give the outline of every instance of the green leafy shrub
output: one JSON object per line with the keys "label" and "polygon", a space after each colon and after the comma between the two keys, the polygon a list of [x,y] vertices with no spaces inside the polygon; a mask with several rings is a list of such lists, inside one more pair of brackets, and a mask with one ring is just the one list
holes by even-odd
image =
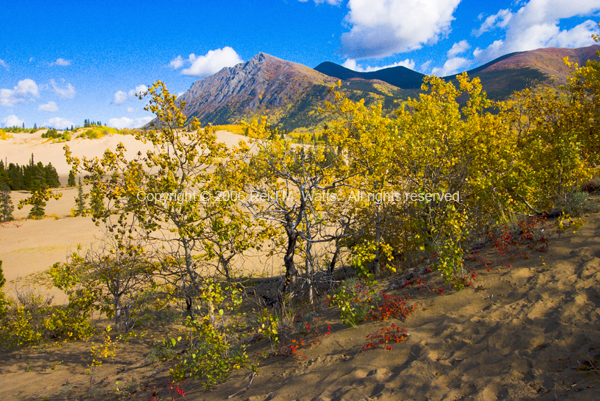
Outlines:
{"label": "green leafy shrub", "polygon": [[[188,317],[184,325],[189,329],[186,338],[186,348],[175,367],[171,371],[171,376],[177,383],[189,378],[201,381],[203,386],[208,389],[226,381],[231,371],[245,367],[248,363],[248,358],[244,346],[232,347],[225,334],[216,329],[209,317],[206,316],[199,320]],[[177,342],[175,339],[171,339],[173,347]]]}
{"label": "green leafy shrub", "polygon": [[77,136],[78,138],[91,139],[98,139],[103,137],[106,135],[110,135],[121,134],[121,132],[115,128],[103,126],[95,126],[84,131]]}
{"label": "green leafy shrub", "polygon": [[0,140],[6,140],[12,138],[14,137],[9,133],[5,132],[4,130],[0,129]]}
{"label": "green leafy shrub", "polygon": [[15,299],[1,295],[0,304],[0,344],[15,347],[37,345],[46,341],[63,342],[85,338],[93,334],[94,330],[90,319],[89,306],[83,293],[81,297],[71,297],[68,305],[51,305],[51,298],[46,297],[29,290],[21,290]]}
{"label": "green leafy shrub", "polygon": [[563,212],[571,216],[576,217],[581,215],[586,212],[593,212],[597,211],[597,207],[595,204],[591,203],[589,195],[587,192],[576,192],[569,194],[564,204]]}
{"label": "green leafy shrub", "polygon": [[332,296],[327,296],[330,305],[335,305],[340,311],[340,317],[343,323],[351,327],[357,327],[359,323],[363,322],[372,306],[370,303],[373,299],[375,292],[372,287],[375,282],[367,282],[365,283],[353,278],[348,280],[341,285]]}
{"label": "green leafy shrub", "polygon": [[264,307],[259,313],[258,318],[258,332],[262,334],[270,340],[272,349],[276,349],[279,344],[279,331],[278,333],[279,318],[276,313],[272,312]]}

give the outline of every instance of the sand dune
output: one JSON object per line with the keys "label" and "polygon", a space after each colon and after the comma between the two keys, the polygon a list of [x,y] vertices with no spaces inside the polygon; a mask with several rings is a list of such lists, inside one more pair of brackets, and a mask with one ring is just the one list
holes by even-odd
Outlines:
{"label": "sand dune", "polygon": [[[338,311],[332,307],[316,308],[312,313],[314,323],[322,327],[331,324],[331,335],[323,337],[317,345],[302,349],[306,359],[280,356],[261,361],[258,375],[249,389],[234,399],[251,401],[282,400],[525,400],[596,400],[600,398],[600,373],[597,368],[600,363],[600,214],[593,214],[579,233],[548,234],[549,253],[529,252],[529,259],[497,259],[491,247],[484,249],[484,255],[494,260],[494,266],[490,271],[473,261],[468,265],[479,273],[475,286],[456,293],[440,283],[440,277],[435,271],[422,276],[423,283],[433,288],[441,286],[446,290],[443,295],[414,287],[392,290],[416,305],[415,311],[404,321],[367,322],[354,329],[341,324]],[[1,356],[0,382],[5,383],[0,390],[0,398],[7,400],[50,399],[104,399],[106,394],[114,394],[116,380],[123,386],[136,384],[139,389],[127,399],[147,400],[153,392],[168,397],[168,371],[156,365],[135,368],[144,364],[147,348],[134,344],[121,345],[119,360],[112,366],[102,366],[93,382],[85,374],[89,344],[75,343],[62,348],[13,352]],[[250,374],[244,371],[234,373],[227,382],[208,393],[195,383],[184,383],[185,399],[204,400],[222,400],[247,386]],[[407,342],[391,345],[392,350],[378,349],[362,351],[366,336],[392,323],[407,329]],[[265,341],[259,341],[247,351],[252,355],[269,349]],[[399,277],[393,276],[381,282],[382,287],[398,287]],[[39,381],[41,386],[27,386],[33,380]],[[58,361],[65,361],[54,370],[50,368]],[[118,373],[124,368],[134,368],[127,373]]]}
{"label": "sand dune", "polygon": [[[549,252],[528,251],[528,259],[499,257],[489,244],[481,253],[494,263],[490,270],[476,262],[467,262],[469,269],[479,272],[473,287],[457,292],[442,284],[438,272],[422,275],[423,283],[432,288],[444,287],[443,294],[413,287],[401,288],[402,279],[399,274],[380,281],[381,287],[405,298],[416,310],[404,321],[393,319],[382,322],[366,322],[352,329],[341,324],[338,310],[332,307],[315,307],[311,314],[322,331],[329,323],[332,333],[314,346],[302,349],[305,359],[279,356],[260,361],[259,373],[249,390],[233,399],[250,401],[293,400],[532,400],[599,400],[600,395],[600,212],[585,217],[588,221],[578,233],[567,232],[559,236],[548,224]],[[59,348],[22,350],[3,353],[0,357],[0,400],[65,399],[113,399],[117,387],[136,389],[127,399],[147,400],[157,393],[159,399],[170,399],[168,366],[145,364],[151,336],[161,339],[162,333],[152,329],[148,339],[119,345],[119,359],[113,364],[106,364],[91,377],[85,373],[91,360],[88,343],[78,342]],[[10,223],[0,227],[0,259],[5,261],[5,275],[10,279],[47,268],[52,262],[64,260],[65,253],[77,244],[91,241],[96,229],[87,218],[62,218]],[[208,393],[196,383],[184,383],[187,400],[221,400],[245,388],[251,375],[247,370],[233,373],[228,381]],[[362,350],[366,336],[393,323],[405,329],[409,335],[406,342],[391,345],[392,350],[380,349]],[[48,212],[66,213],[75,191],[69,189],[60,201],[48,204]],[[265,340],[249,347],[248,354],[254,356],[270,349]]]}
{"label": "sand dune", "polygon": [[[47,269],[56,262],[64,262],[68,254],[76,250],[78,245],[87,247],[102,235],[102,228],[94,225],[89,217],[69,217],[75,207],[76,188],[60,188],[55,190],[63,194],[59,200],[49,200],[45,209],[47,216],[55,216],[59,219],[49,217],[40,221],[28,220],[8,222],[0,225],[0,258],[3,262],[3,269],[6,279],[10,282]],[[28,164],[33,153],[35,162],[50,163],[56,168],[62,184],[66,185],[70,167],[66,162],[63,147],[68,144],[74,157],[84,158],[100,157],[106,149],[115,149],[118,143],[122,142],[127,150],[126,157],[133,158],[139,151],[144,152],[151,148],[150,144],[144,144],[130,135],[109,135],[99,139],[75,139],[68,142],[54,143],[41,137],[42,130],[34,134],[12,134],[14,138],[0,141],[0,159],[9,163]],[[20,210],[16,209],[19,201],[29,196],[28,191],[13,191],[11,196],[15,207],[14,216],[17,220],[26,218],[32,206],[26,206]],[[220,130],[217,134],[219,140],[232,148],[244,137]],[[51,290],[50,294],[59,298],[62,294]]]}
{"label": "sand dune", "polygon": [[[47,139],[41,138],[41,134],[46,131],[39,131],[33,134],[22,133],[18,134],[10,134],[14,137],[0,142],[0,159],[9,163],[17,163],[21,165],[28,164],[33,153],[36,164],[39,160],[44,164],[51,163],[56,169],[63,185],[66,185],[67,178],[71,167],[66,162],[63,147],[68,144],[74,156],[81,158],[84,156],[88,158],[99,157],[108,149],[114,150],[120,141],[127,150],[125,154],[128,159],[134,157],[139,151],[144,152],[153,146],[148,143],[144,144],[130,135],[108,135],[98,139],[74,139],[67,142],[53,143]],[[230,146],[236,145],[240,139],[246,139],[245,137],[225,131],[217,131],[218,140]]]}

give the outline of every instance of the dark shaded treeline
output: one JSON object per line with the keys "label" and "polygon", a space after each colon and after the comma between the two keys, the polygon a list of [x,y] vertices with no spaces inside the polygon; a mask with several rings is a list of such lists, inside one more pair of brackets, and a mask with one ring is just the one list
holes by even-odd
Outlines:
{"label": "dark shaded treeline", "polygon": [[49,163],[45,166],[40,162],[34,163],[33,153],[30,162],[26,165],[22,166],[12,163],[6,165],[4,161],[0,160],[0,188],[6,183],[11,190],[27,190],[29,191],[42,188],[56,188],[60,186],[58,174],[55,168]]}

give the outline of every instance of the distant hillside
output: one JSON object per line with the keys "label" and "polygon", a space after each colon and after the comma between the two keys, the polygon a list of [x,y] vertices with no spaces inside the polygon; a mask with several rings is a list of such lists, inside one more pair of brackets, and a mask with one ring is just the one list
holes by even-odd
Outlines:
{"label": "distant hillside", "polygon": [[[570,70],[563,62],[564,57],[569,57],[570,61],[583,64],[588,60],[596,58],[595,50],[600,50],[600,44],[576,49],[560,48],[548,48],[508,54],[477,68],[467,71],[469,77],[479,77],[490,98],[500,100],[507,98],[512,92],[542,83],[553,84],[561,84],[565,82]],[[354,71],[330,62],[323,62],[314,69],[326,75],[344,80],[351,79],[378,79],[403,89],[419,88],[424,75],[404,67],[393,67],[367,73]],[[455,80],[455,75],[443,77],[448,80]]]}
{"label": "distant hillside", "polygon": [[[390,113],[397,108],[396,100],[418,95],[424,75],[404,67],[394,67],[372,72],[357,72],[330,62],[321,63],[315,69],[260,53],[249,61],[222,70],[215,74],[195,82],[188,91],[178,98],[178,102],[186,102],[184,113],[188,118],[197,117],[203,125],[210,124],[217,125],[234,124],[263,115],[268,116],[272,124],[288,130],[312,129],[320,125],[327,116],[317,110],[330,98],[329,88],[339,80],[343,80],[342,91],[351,99],[357,101],[363,99],[367,105],[381,103],[385,113]],[[600,49],[599,44],[578,49],[550,48],[509,54],[467,72],[470,77],[479,77],[490,98],[497,100],[505,99],[514,91],[541,84],[552,85],[564,83],[570,71],[562,61],[564,57],[581,64],[596,57],[595,51]],[[449,76],[444,79],[455,81],[455,76]]]}
{"label": "distant hillside", "polygon": [[600,45],[594,45],[586,47],[573,49],[569,48],[546,48],[529,51],[512,53],[501,57],[475,69],[468,71],[469,74],[474,73],[497,71],[503,71],[511,69],[528,68],[535,69],[549,76],[553,76],[564,82],[569,74],[569,69],[563,62],[564,57],[569,57],[570,62],[575,62],[582,65],[589,60],[597,58],[596,51],[600,50]]}
{"label": "distant hillside", "polygon": [[[236,123],[263,115],[269,116],[271,122],[283,128],[290,130],[313,127],[322,122],[325,116],[317,110],[329,96],[329,88],[339,80],[321,73],[303,65],[282,60],[261,52],[249,61],[229,68],[225,68],[213,75],[195,82],[188,91],[178,98],[178,102],[186,102],[184,113],[188,118],[197,117],[204,125],[209,123],[216,125]],[[382,81],[374,80],[358,82],[345,82],[343,89],[351,99],[359,99],[364,98],[367,104],[380,101],[391,112],[394,100],[409,93]]]}
{"label": "distant hillside", "polygon": [[[574,49],[564,48],[547,48],[530,51],[512,53],[501,57],[484,65],[466,72],[471,77],[479,77],[490,98],[500,100],[504,99],[516,90],[520,90],[540,83],[552,85],[564,84],[570,73],[569,69],[563,62],[564,57],[569,57],[570,62],[575,62],[581,65],[585,64],[588,60],[596,58],[596,51],[600,49],[600,45],[593,45],[588,47]],[[445,77],[450,80],[454,77]]]}
{"label": "distant hillside", "polygon": [[347,68],[331,62],[323,62],[313,69],[326,75],[343,80],[347,80],[353,78],[358,78],[368,80],[374,79],[383,81],[400,88],[407,89],[416,89],[421,88],[422,80],[425,75],[402,66],[393,67],[371,72],[359,72],[351,70]]}

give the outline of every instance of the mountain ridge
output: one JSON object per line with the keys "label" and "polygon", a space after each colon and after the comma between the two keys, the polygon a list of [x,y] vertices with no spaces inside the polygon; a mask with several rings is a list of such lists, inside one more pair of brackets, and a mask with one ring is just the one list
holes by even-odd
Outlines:
{"label": "mountain ridge", "polygon": [[[268,115],[272,123],[288,129],[293,129],[313,127],[323,121],[324,115],[317,110],[331,96],[330,89],[338,80],[301,64],[290,62],[261,52],[247,62],[224,68],[215,74],[197,81],[182,95],[176,101],[185,103],[184,115],[189,119],[196,117],[204,124],[208,123],[216,125],[235,123],[264,115]],[[342,90],[353,99],[364,98],[368,104],[379,101],[392,105],[393,100],[402,96],[403,90],[380,80],[360,80],[360,82],[346,84]]]}
{"label": "mountain ridge", "polygon": [[[367,105],[381,103],[385,114],[393,112],[397,106],[396,101],[418,95],[424,74],[399,66],[368,72],[357,72],[331,62],[324,62],[313,68],[285,60],[261,52],[246,62],[224,68],[215,74],[201,79],[193,83],[189,90],[177,99],[178,103],[186,102],[184,113],[188,120],[196,116],[204,124],[230,124],[267,115],[271,124],[289,130],[309,130],[321,124],[327,117],[318,110],[325,100],[331,100],[330,88],[339,80],[344,81],[340,90],[349,98],[357,101],[363,99]],[[540,84],[551,85],[565,82],[570,70],[563,62],[564,57],[581,64],[588,60],[596,57],[596,50],[600,50],[600,44],[582,48],[548,48],[508,54],[466,72],[471,78],[479,77],[490,99],[503,100],[515,91]],[[442,78],[455,82],[457,78],[453,75]]]}

